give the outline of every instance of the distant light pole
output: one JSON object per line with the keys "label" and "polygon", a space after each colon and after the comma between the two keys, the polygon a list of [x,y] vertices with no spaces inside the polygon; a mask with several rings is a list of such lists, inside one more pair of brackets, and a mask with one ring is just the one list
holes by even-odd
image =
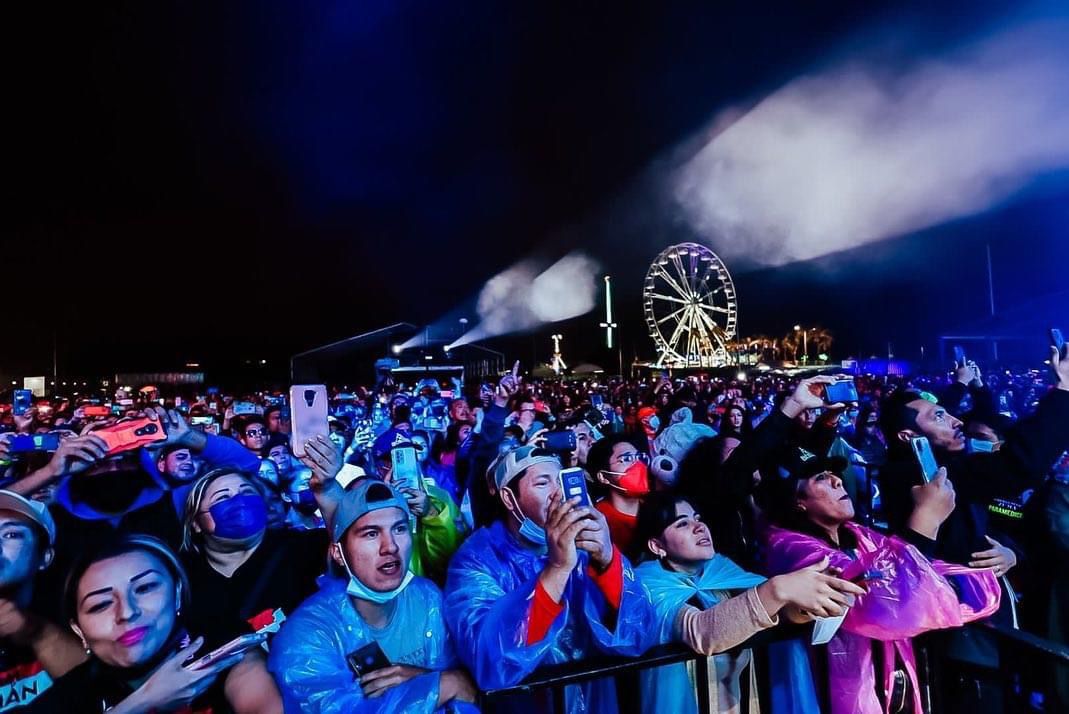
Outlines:
{"label": "distant light pole", "polygon": [[555,334],[551,336],[554,344],[554,352],[552,362],[552,367],[557,375],[559,375],[563,369],[568,369],[562,357],[560,349],[560,342],[562,338],[562,334]]}
{"label": "distant light pole", "polygon": [[799,325],[795,325],[794,328],[795,332],[801,331],[803,338],[803,363],[807,364],[808,360],[807,334],[809,328],[804,329]]}

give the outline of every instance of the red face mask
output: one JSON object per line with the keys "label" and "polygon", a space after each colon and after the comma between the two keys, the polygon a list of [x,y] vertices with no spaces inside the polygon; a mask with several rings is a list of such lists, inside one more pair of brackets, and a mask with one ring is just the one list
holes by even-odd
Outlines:
{"label": "red face mask", "polygon": [[647,465],[641,461],[636,461],[627,468],[623,473],[608,471],[602,472],[614,477],[609,482],[610,487],[621,492],[628,497],[636,498],[641,497],[649,493],[651,489]]}

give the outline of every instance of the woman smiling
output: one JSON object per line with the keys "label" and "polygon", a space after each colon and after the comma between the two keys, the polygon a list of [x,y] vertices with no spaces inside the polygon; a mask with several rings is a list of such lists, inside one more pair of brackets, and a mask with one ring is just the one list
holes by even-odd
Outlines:
{"label": "woman smiling", "polygon": [[173,553],[162,542],[147,536],[124,536],[75,564],[70,573],[64,591],[64,604],[72,630],[81,640],[91,659],[57,680],[52,688],[30,706],[30,712],[62,712],[75,714],[108,711],[119,714],[177,709],[194,703],[198,711],[281,712],[281,700],[259,654],[245,651],[217,658],[207,655],[192,661],[204,643],[204,637],[190,642],[182,621],[183,610],[188,609],[190,590],[187,578]]}

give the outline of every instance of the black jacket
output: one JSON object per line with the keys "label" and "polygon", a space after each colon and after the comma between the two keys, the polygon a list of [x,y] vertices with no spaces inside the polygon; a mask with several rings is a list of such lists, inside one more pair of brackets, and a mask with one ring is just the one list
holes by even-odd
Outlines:
{"label": "black jacket", "polygon": [[[1060,454],[1069,448],[1069,391],[1054,390],[1042,399],[1035,414],[1016,425],[1008,434],[1000,450],[992,453],[954,454],[936,454],[941,466],[945,466],[956,493],[957,507],[941,528],[933,552],[925,554],[950,562],[968,564],[973,552],[990,548],[984,537],[988,532],[988,506],[994,498],[1017,498],[1024,491],[1039,485]],[[907,528],[906,523],[913,509],[911,487],[922,483],[918,466],[908,450],[895,445],[881,473],[881,489],[885,514],[891,530],[925,550],[932,550],[923,541],[927,540]]]}

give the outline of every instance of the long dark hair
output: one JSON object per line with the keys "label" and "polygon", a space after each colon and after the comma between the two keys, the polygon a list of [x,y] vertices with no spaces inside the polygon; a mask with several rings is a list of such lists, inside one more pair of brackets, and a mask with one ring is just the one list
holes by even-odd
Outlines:
{"label": "long dark hair", "polygon": [[648,541],[653,538],[660,538],[668,526],[677,519],[676,508],[679,503],[690,502],[680,491],[670,490],[668,491],[656,491],[649,494],[642,500],[637,518],[636,535],[631,553],[625,554],[635,562],[641,562],[645,560],[655,560],[656,556],[648,549]]}
{"label": "long dark hair", "polygon": [[135,552],[148,554],[163,563],[176,583],[181,586],[181,598],[179,607],[188,611],[191,600],[191,590],[188,576],[174,553],[165,543],[154,537],[141,534],[125,534],[116,537],[95,550],[86,553],[76,560],[69,571],[64,585],[62,606],[65,619],[72,622],[77,622],[77,591],[79,582],[91,566],[101,561]]}

